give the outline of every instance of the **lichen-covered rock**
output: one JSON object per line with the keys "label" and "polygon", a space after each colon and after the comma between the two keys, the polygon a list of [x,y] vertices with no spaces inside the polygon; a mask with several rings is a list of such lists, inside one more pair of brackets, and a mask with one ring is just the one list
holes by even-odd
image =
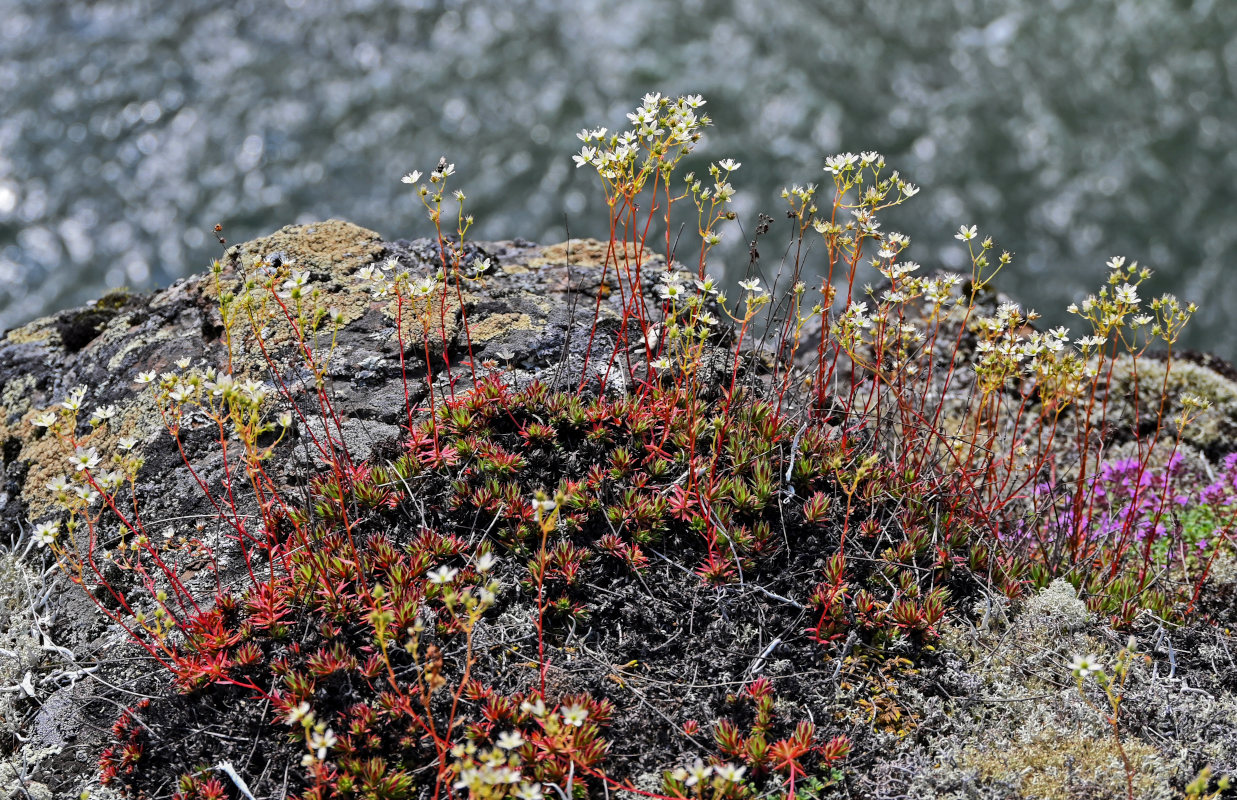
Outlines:
{"label": "lichen-covered rock", "polygon": [[[441,269],[437,243],[430,240],[384,242],[377,234],[344,221],[288,226],[270,236],[230,247],[222,257],[219,278],[209,273],[189,277],[153,294],[114,293],[82,309],[67,310],[9,332],[0,344],[0,454],[3,458],[3,485],[0,489],[0,541],[17,541],[27,520],[39,520],[52,511],[46,484],[64,469],[63,455],[54,440],[30,422],[80,384],[88,387],[87,406],[116,405],[115,423],[91,434],[90,445],[109,453],[119,435],[137,437],[146,462],[144,490],[155,504],[149,513],[170,518],[209,513],[203,497],[169,441],[153,400],[132,381],[140,371],[167,372],[179,358],[218,366],[226,363],[228,346],[218,308],[219,291],[229,291],[261,262],[288,263],[309,273],[309,288],[321,291],[324,305],[340,310],[343,321],[329,364],[330,391],[337,410],[372,444],[392,438],[395,425],[407,421],[400,348],[412,376],[425,376],[423,326],[408,315],[398,326],[395,300],[376,300],[355,274],[362,267],[392,260],[418,277]],[[443,333],[452,368],[434,377],[446,386],[471,370],[500,366],[517,383],[535,374],[548,379],[580,381],[600,284],[601,242],[578,240],[545,248],[519,240],[467,246],[465,260],[489,256],[495,265],[481,281],[463,283],[459,302],[436,308],[430,338],[435,362],[440,358]],[[256,347],[254,332],[239,324],[231,339],[233,373],[272,383],[267,356],[280,365],[285,380],[299,392],[305,391],[300,359],[286,322],[276,317],[261,331],[267,351]],[[609,353],[619,294],[601,290],[599,338],[592,345],[595,353]],[[203,457],[205,473],[219,470],[211,461],[210,438],[187,435],[191,458]],[[411,402],[420,402],[427,391],[423,380],[410,383]],[[665,262],[652,258],[649,269]]]}
{"label": "lichen-covered rock", "polygon": [[[457,297],[433,308],[431,330],[389,298],[377,299],[355,273],[367,266],[397,264],[418,279],[443,268],[437,241],[383,241],[376,233],[341,220],[285,227],[271,235],[227,248],[216,271],[191,276],[153,293],[114,292],[82,308],[66,310],[8,332],[0,344],[0,546],[31,551],[30,524],[56,516],[47,482],[71,470],[59,441],[31,421],[82,385],[88,390],[77,436],[108,455],[121,437],[135,437],[145,463],[136,489],[144,521],[163,535],[176,535],[217,514],[197,482],[198,477],[217,490],[225,471],[215,432],[203,424],[184,425],[180,435],[196,476],[185,465],[151,394],[133,381],[139,373],[173,371],[178,360],[218,367],[230,364],[234,375],[288,388],[297,403],[311,404],[313,385],[287,320],[273,314],[257,330],[242,320],[226,336],[218,299],[267,264],[308,272],[306,291],[318,290],[322,305],[337,309],[343,322],[327,362],[325,344],[316,356],[327,364],[327,391],[340,418],[344,444],[357,460],[394,452],[411,404],[414,409],[427,397],[425,346],[430,347],[436,393],[472,386],[471,374],[500,370],[515,385],[537,378],[575,387],[581,379],[589,346],[594,356],[590,370],[604,369],[620,314],[620,296],[600,268],[606,245],[582,239],[545,248],[523,240],[466,245],[463,264],[489,257],[493,265],[480,280],[461,281]],[[118,628],[108,626],[84,594],[52,569],[42,576],[7,555],[0,564],[0,685],[34,689],[0,696],[0,754],[14,767],[0,774],[0,784],[24,781],[32,796],[75,797],[92,776],[104,726],[83,726],[85,685],[74,680],[73,654],[104,655],[127,638]],[[291,448],[267,466],[277,480],[318,466],[308,448]],[[131,687],[141,677],[125,673],[127,661],[105,661],[94,676]],[[93,429],[85,422],[91,408],[114,405],[117,414],[106,424]],[[645,288],[649,292],[663,259],[651,258]],[[111,707],[88,712],[114,717]],[[41,587],[32,597],[25,589],[36,582]],[[21,747],[15,735],[34,736]],[[239,513],[254,510],[242,498]]]}

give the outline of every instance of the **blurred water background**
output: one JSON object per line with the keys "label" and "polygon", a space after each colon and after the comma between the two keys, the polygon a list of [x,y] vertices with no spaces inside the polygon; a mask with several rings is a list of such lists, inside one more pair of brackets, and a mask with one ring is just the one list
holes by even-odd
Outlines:
{"label": "blurred water background", "polygon": [[[749,234],[759,210],[783,218],[779,189],[792,183],[824,182],[823,157],[838,151],[878,150],[923,191],[885,222],[913,238],[909,256],[927,266],[964,266],[954,231],[974,223],[1017,257],[1001,285],[1054,322],[1069,322],[1062,308],[1100,283],[1108,256],[1122,253],[1157,269],[1156,291],[1171,290],[1203,304],[1187,343],[1232,358],[1237,349],[1237,285],[1230,268],[1237,229],[1237,3],[1230,0],[519,0],[98,0],[0,0],[0,327],[7,328],[118,286],[150,287],[202,269],[220,252],[209,230],[218,221],[235,242],[299,221],[341,216],[395,239],[429,234],[420,204],[398,177],[448,155],[477,219],[473,237],[561,240],[566,234],[604,236],[605,213],[594,175],[573,169],[574,133],[585,126],[619,127],[644,92],[703,93],[714,122],[701,156],[741,160],[735,208]],[[726,259],[733,280],[746,265],[745,252],[732,246]],[[767,270],[776,268],[776,247],[764,247]]]}

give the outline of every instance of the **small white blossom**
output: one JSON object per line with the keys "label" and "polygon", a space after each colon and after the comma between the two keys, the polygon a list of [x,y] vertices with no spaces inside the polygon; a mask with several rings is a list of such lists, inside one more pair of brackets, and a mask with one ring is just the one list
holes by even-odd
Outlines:
{"label": "small white blossom", "polygon": [[59,535],[59,523],[55,521],[46,521],[36,526],[33,536],[35,541],[41,549],[53,543]]}
{"label": "small white blossom", "polygon": [[578,704],[563,707],[560,712],[564,724],[576,727],[581,727],[588,717],[588,712],[586,708]]}
{"label": "small white blossom", "polygon": [[851,153],[845,153],[827,157],[825,161],[826,165],[824,169],[836,175],[851,168],[859,157]]}
{"label": "small white blossom", "polygon": [[73,389],[65,400],[61,404],[64,408],[70,411],[76,411],[80,409],[87,389],[83,386],[78,386]]}
{"label": "small white blossom", "polygon": [[321,733],[316,732],[312,733],[308,742],[310,749],[316,751],[316,756],[319,761],[323,760],[326,756],[328,750],[336,745],[337,739],[330,728]]}
{"label": "small white blossom", "polygon": [[955,234],[955,238],[964,241],[969,241],[977,237],[977,226],[971,226],[961,225],[957,234]]}
{"label": "small white blossom", "polygon": [[572,156],[572,158],[577,168],[593,163],[597,152],[596,148],[590,146],[586,146],[581,149],[580,153]]}
{"label": "small white blossom", "polygon": [[93,470],[100,462],[100,458],[95,449],[78,447],[75,451],[74,455],[69,457],[70,463],[74,466],[77,471],[88,470]]}
{"label": "small white blossom", "polygon": [[1116,289],[1114,298],[1116,302],[1130,305],[1134,305],[1138,304],[1139,300],[1136,289],[1133,285],[1126,283]]}
{"label": "small white blossom", "polygon": [[295,725],[304,721],[308,721],[311,725],[314,715],[311,707],[308,702],[303,701],[289,711],[286,720],[287,725]]}
{"label": "small white blossom", "polygon": [[458,569],[444,565],[432,571],[427,574],[427,578],[430,583],[438,585],[450,583],[455,578],[458,573]]}
{"label": "small white blossom", "polygon": [[1090,654],[1084,655],[1073,655],[1069,666],[1072,673],[1077,677],[1085,679],[1102,670],[1102,665],[1099,661],[1097,656]]}
{"label": "small white blossom", "polygon": [[515,795],[519,800],[543,800],[544,796],[541,785],[537,783],[529,784],[521,783],[516,790]]}
{"label": "small white blossom", "polygon": [[95,425],[101,424],[105,421],[114,418],[117,412],[115,405],[107,405],[96,408],[91,414],[90,424]]}
{"label": "small white blossom", "polygon": [[718,166],[723,170],[730,172],[738,170],[741,166],[741,162],[737,162],[732,159],[727,158],[718,162]]}
{"label": "small white blossom", "polygon": [[406,184],[416,184],[422,175],[420,171],[415,170],[401,177],[402,182]]}
{"label": "small white blossom", "polygon": [[505,731],[498,736],[496,743],[497,747],[504,750],[512,750],[521,746],[525,740],[519,731]]}

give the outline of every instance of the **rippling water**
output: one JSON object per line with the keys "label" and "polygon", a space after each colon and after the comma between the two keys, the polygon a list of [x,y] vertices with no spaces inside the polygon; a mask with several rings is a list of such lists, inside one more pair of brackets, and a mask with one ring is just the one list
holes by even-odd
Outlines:
{"label": "rippling water", "polygon": [[420,206],[397,177],[449,155],[477,219],[474,236],[562,239],[566,219],[573,235],[601,234],[605,217],[592,177],[570,167],[576,129],[617,125],[645,91],[704,93],[715,123],[701,154],[742,160],[737,208],[749,226],[757,210],[780,215],[779,189],[788,183],[819,181],[826,153],[876,148],[924,190],[885,225],[912,235],[912,257],[926,265],[960,266],[961,251],[951,237],[960,223],[977,224],[1018,257],[1005,287],[1060,322],[1059,309],[1102,279],[1107,256],[1122,253],[1158,269],[1157,287],[1204,303],[1190,343],[1232,357],[1237,347],[1237,281],[1227,283],[1237,226],[1237,4],[1228,0],[783,0],[775,3],[711,0],[471,0],[467,2],[303,0],[222,3],[175,0],[76,2],[0,0],[0,328],[94,296],[110,285],[153,286],[203,268],[218,251],[208,229],[219,221],[235,241],[293,222],[340,215],[393,238],[427,233]]}

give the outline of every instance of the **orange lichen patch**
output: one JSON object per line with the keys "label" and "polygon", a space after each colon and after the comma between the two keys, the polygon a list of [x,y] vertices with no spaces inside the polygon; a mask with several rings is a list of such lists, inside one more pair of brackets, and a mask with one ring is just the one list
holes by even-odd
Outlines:
{"label": "orange lichen patch", "polygon": [[[602,267],[605,263],[609,252],[610,244],[596,239],[573,239],[543,248],[540,257],[528,260],[529,268],[566,265],[589,267]],[[633,261],[641,254],[645,263],[664,260],[661,255],[650,249],[646,248],[641,251],[636,243],[630,241],[626,246],[626,258]],[[620,261],[624,259],[623,243],[616,243],[614,256]]]}
{"label": "orange lichen patch", "polygon": [[333,219],[315,223],[287,226],[268,236],[235,245],[228,250],[226,255],[229,260],[239,259],[247,266],[274,253],[282,253],[285,260],[291,259],[296,269],[314,269],[329,272],[336,277],[347,277],[362,266],[371,263],[381,255],[384,249],[381,238],[377,233],[345,221]]}
{"label": "orange lichen patch", "polygon": [[52,346],[59,346],[61,340],[60,335],[53,325],[51,317],[43,317],[21,327],[9,331],[4,337],[8,342],[22,344],[36,344]]}
{"label": "orange lichen patch", "polygon": [[390,339],[395,340],[401,337],[405,350],[412,348],[420,350],[427,339],[432,352],[441,353],[444,345],[454,341],[460,328],[460,303],[450,290],[445,299],[440,288],[429,299],[403,298],[402,303],[397,299],[392,299],[382,307],[382,315],[391,320]]}
{"label": "orange lichen patch", "polygon": [[372,231],[337,219],[318,223],[288,226],[268,236],[234,246],[225,253],[225,270],[216,283],[214,276],[205,276],[200,287],[208,308],[217,304],[220,292],[242,293],[242,283],[272,255],[278,254],[287,271],[309,272],[309,280],[304,286],[300,310],[290,298],[275,298],[267,286],[259,284],[237,299],[232,310],[232,363],[238,377],[267,369],[266,360],[256,342],[259,333],[271,355],[300,353],[301,345],[288,320],[292,316],[311,350],[323,352],[330,347],[332,323],[321,319],[317,332],[310,330],[315,311],[338,311],[343,327],[358,319],[377,304],[372,295],[373,284],[356,279],[355,271],[376,261],[385,250],[381,238]]}
{"label": "orange lichen patch", "polygon": [[514,331],[528,331],[534,329],[533,321],[528,314],[520,313],[497,313],[475,321],[470,319],[470,328],[471,338],[474,343],[483,343]]}
{"label": "orange lichen patch", "polygon": [[[22,488],[22,499],[27,503],[29,520],[36,520],[59,511],[46,487],[49,481],[60,475],[71,476],[72,468],[66,458],[71,454],[55,435],[34,427],[29,421],[43,413],[45,409],[32,409],[10,430],[9,426],[0,425],[0,438],[14,433],[22,442],[21,458],[29,462],[29,470]],[[119,439],[128,436],[143,442],[166,432],[153,397],[148,392],[139,392],[115,404],[117,408],[116,416],[79,439],[81,446],[96,448],[108,469],[113,468],[110,463],[112,456],[120,453],[118,446]]]}

